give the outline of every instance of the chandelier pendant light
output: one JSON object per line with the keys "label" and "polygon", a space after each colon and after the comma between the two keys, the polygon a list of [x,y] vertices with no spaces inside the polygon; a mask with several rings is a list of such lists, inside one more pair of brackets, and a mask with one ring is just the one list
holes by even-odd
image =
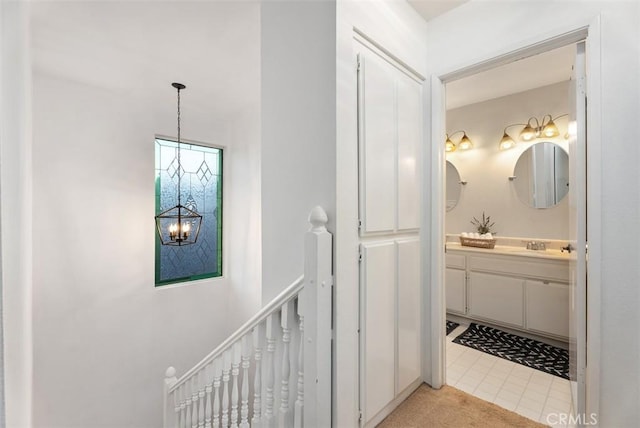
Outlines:
{"label": "chandelier pendant light", "polygon": [[202,221],[202,216],[195,211],[186,207],[181,204],[181,178],[183,171],[181,164],[181,156],[180,99],[180,91],[187,87],[180,83],[172,83],[172,86],[177,89],[177,176],[177,205],[158,214],[155,218],[157,231],[162,245],[175,246],[184,246],[196,243],[199,234]]}

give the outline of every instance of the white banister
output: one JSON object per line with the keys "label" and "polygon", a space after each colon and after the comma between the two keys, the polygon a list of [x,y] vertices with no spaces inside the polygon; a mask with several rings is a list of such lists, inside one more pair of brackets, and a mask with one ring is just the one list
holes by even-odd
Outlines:
{"label": "white banister", "polygon": [[178,379],[172,366],[167,369],[164,380],[164,407],[163,422],[165,428],[217,428],[326,427],[331,427],[331,383],[332,257],[332,235],[326,230],[327,216],[321,207],[315,207],[309,215],[310,229],[305,235],[304,245],[305,253],[304,275],[299,278],[203,359]]}

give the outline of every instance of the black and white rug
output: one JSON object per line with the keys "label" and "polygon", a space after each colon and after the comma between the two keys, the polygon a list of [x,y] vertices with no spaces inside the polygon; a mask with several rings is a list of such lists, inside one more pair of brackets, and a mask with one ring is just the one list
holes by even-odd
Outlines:
{"label": "black and white rug", "polygon": [[569,380],[569,358],[568,351],[542,342],[508,333],[501,330],[475,323],[471,323],[468,329],[454,339],[453,342],[517,363]]}
{"label": "black and white rug", "polygon": [[460,325],[458,323],[447,320],[446,321],[446,335],[448,335]]}

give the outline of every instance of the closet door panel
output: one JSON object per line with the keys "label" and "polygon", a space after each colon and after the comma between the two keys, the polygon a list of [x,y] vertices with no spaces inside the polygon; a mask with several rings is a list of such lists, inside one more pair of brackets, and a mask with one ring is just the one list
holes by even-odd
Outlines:
{"label": "closet door panel", "polygon": [[395,392],[395,292],[396,262],[395,245],[393,241],[384,243],[368,244],[363,244],[363,251],[361,293],[362,299],[361,314],[363,318],[361,322],[364,353],[361,360],[364,365],[365,416],[367,421],[393,400]]}
{"label": "closet door panel", "polygon": [[397,71],[397,98],[398,154],[397,173],[398,181],[397,185],[398,199],[398,229],[403,230],[419,228],[420,218],[420,201],[419,180],[420,152],[422,133],[422,89],[420,84],[400,71]]}
{"label": "closet door panel", "polygon": [[395,144],[396,136],[395,113],[395,86],[393,68],[375,54],[361,55],[362,76],[360,81],[362,96],[360,107],[361,124],[360,147],[361,157],[360,162],[361,196],[360,206],[363,232],[376,232],[393,231],[395,227]]}
{"label": "closet door panel", "polygon": [[397,313],[398,380],[396,392],[400,393],[421,376],[420,351],[421,296],[420,285],[420,245],[417,239],[397,241],[398,270],[397,295],[398,300]]}

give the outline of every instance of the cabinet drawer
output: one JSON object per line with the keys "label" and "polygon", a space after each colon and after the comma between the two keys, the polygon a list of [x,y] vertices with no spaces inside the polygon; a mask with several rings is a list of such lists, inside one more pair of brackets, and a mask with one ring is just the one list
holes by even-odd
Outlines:
{"label": "cabinet drawer", "polygon": [[551,260],[539,261],[521,257],[493,257],[471,256],[469,258],[470,270],[505,273],[520,276],[539,278],[563,282],[569,282],[569,271],[568,262],[564,261]]}
{"label": "cabinet drawer", "polygon": [[445,256],[446,262],[446,267],[450,267],[454,268],[465,269],[466,265],[466,258],[464,255],[454,254],[449,254],[448,252]]}

